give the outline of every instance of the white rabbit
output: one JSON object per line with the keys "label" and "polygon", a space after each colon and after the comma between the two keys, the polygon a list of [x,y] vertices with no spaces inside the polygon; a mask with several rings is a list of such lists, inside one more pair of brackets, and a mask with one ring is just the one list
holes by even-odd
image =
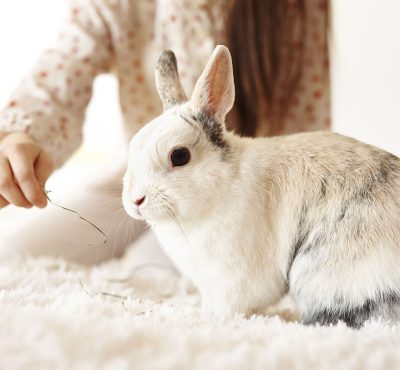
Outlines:
{"label": "white rabbit", "polygon": [[132,217],[145,220],[151,225],[165,250],[178,267],[198,288],[205,308],[224,315],[263,313],[288,292],[294,297],[303,322],[327,324],[343,320],[350,326],[359,327],[367,319],[380,315],[390,318],[398,313],[400,305],[400,159],[389,153],[347,137],[327,132],[319,132],[270,138],[243,138],[225,130],[224,120],[234,103],[234,87],[231,58],[227,47],[217,46],[196,85],[191,100],[187,99],[179,80],[175,56],[171,51],[164,51],[159,58],[156,70],[157,87],[164,106],[164,113],[143,127],[130,142],[128,167],[124,179],[123,202],[125,209]]}

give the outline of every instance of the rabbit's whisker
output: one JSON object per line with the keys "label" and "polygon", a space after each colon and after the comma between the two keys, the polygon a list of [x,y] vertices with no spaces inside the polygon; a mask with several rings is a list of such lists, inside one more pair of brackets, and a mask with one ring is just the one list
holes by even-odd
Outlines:
{"label": "rabbit's whisker", "polygon": [[169,204],[167,203],[171,201],[164,195],[164,196],[160,201],[160,203],[164,206],[166,210],[168,215],[173,222],[177,225],[185,238],[189,244],[190,246],[190,241],[183,229],[177,218],[175,214],[171,208],[171,204]]}

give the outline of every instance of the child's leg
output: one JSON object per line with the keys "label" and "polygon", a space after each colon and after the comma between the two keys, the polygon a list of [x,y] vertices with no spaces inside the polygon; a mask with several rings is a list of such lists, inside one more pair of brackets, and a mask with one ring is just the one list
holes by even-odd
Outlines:
{"label": "child's leg", "polygon": [[57,207],[50,203],[44,210],[34,209],[19,209],[10,206],[0,210],[0,258],[3,259],[15,255],[44,255],[61,256],[71,261],[88,264],[94,264],[110,258],[120,256],[128,244],[144,231],[145,225],[128,217],[122,207],[120,195],[100,187],[86,191],[81,191],[68,201],[63,201],[61,205],[79,212],[81,216],[88,219],[102,230],[107,236],[107,242],[104,243],[105,237],[96,229],[73,213]]}

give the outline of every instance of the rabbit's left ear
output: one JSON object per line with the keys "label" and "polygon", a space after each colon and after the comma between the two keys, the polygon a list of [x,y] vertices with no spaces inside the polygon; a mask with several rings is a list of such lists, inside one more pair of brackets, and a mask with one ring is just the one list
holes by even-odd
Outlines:
{"label": "rabbit's left ear", "polygon": [[203,111],[212,117],[215,117],[219,122],[223,123],[226,115],[232,108],[234,103],[235,93],[232,62],[228,48],[219,44],[212,54],[203,72],[199,78],[196,84],[191,98],[191,102],[196,111]]}
{"label": "rabbit's left ear", "polygon": [[176,58],[174,53],[169,50],[164,50],[159,57],[157,62],[155,76],[156,82],[156,86],[162,102],[164,111],[172,106],[186,102],[188,100],[180,81],[178,71]]}

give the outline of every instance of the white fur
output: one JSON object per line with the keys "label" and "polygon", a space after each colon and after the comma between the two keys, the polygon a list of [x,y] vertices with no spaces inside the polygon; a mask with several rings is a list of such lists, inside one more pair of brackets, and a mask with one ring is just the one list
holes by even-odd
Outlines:
{"label": "white fur", "polygon": [[[170,108],[143,128],[131,141],[128,167],[124,180],[123,203],[131,217],[143,218],[151,225],[168,254],[183,273],[191,279],[200,290],[204,306],[212,311],[229,315],[237,312],[246,314],[263,313],[289,289],[296,299],[303,318],[309,318],[318,311],[352,309],[363,305],[366,300],[378,299],[383,292],[400,292],[400,167],[394,158],[390,172],[383,167],[387,153],[348,138],[326,132],[296,135],[278,138],[241,138],[225,130],[224,120],[233,103],[234,95],[232,68],[228,49],[218,46],[197,84],[191,101]],[[200,122],[192,118],[202,111],[212,116],[221,124],[224,148],[211,142]],[[170,152],[177,147],[188,147],[192,153],[188,165],[173,168],[169,162]],[[300,254],[294,257],[296,241],[302,229],[307,231]],[[363,188],[371,190],[368,201],[358,197]],[[134,200],[146,196],[144,203],[137,209]],[[310,253],[304,253],[308,240],[313,247]]]}

